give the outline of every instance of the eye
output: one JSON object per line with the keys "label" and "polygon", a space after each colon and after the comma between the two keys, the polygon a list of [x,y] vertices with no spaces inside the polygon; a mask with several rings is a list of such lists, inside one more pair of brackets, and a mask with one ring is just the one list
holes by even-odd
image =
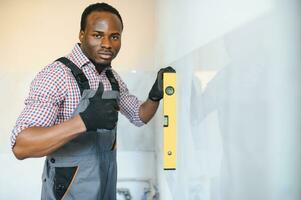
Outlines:
{"label": "eye", "polygon": [[120,38],[120,36],[118,35],[113,35],[111,38],[114,40],[119,40]]}
{"label": "eye", "polygon": [[101,35],[99,34],[93,34],[93,37],[97,39],[100,39],[101,37]]}

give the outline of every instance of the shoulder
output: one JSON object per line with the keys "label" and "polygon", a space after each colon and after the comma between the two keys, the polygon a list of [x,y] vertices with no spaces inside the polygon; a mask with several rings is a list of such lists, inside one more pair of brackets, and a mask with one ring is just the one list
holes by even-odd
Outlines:
{"label": "shoulder", "polygon": [[32,82],[32,88],[30,88],[34,90],[36,89],[45,88],[45,87],[49,89],[50,90],[56,90],[63,86],[66,82],[66,77],[67,71],[66,67],[59,62],[56,61],[46,66],[39,72],[38,73]]}
{"label": "shoulder", "polygon": [[36,78],[44,80],[56,80],[60,79],[65,78],[69,71],[70,71],[69,68],[64,65],[60,62],[58,61],[54,61],[54,62],[46,66],[37,74]]}
{"label": "shoulder", "polygon": [[49,78],[56,77],[58,75],[64,75],[66,72],[66,70],[65,70],[63,65],[60,62],[56,61],[46,66],[39,72],[37,76],[42,76],[40,77],[48,76]]}

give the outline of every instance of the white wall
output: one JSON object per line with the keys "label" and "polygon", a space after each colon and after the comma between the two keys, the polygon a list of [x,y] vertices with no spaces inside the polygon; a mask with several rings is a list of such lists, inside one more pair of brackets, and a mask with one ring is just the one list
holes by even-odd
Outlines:
{"label": "white wall", "polygon": [[[156,56],[156,63],[163,65],[170,65],[176,68],[178,77],[178,124],[177,167],[176,171],[168,172],[162,170],[162,150],[157,145],[158,159],[158,179],[161,198],[165,200],[171,199],[224,200],[277,200],[283,199],[296,200],[301,198],[299,172],[301,162],[300,157],[300,97],[300,32],[300,3],[296,1],[237,1],[233,0],[225,1],[179,1],[157,1],[157,9],[156,20],[158,27],[157,31]],[[162,138],[158,137],[159,143]]]}
{"label": "white wall", "polygon": [[156,6],[156,17],[157,35],[156,61],[161,65],[167,64],[179,59],[183,56],[215,39],[220,37],[247,22],[265,13],[273,7],[273,0],[266,0],[262,1],[258,0],[253,1],[249,0],[242,1],[238,0],[229,0],[225,1],[221,0],[202,1],[198,0],[191,0],[187,1],[179,0],[170,0],[160,1],[158,0]]}

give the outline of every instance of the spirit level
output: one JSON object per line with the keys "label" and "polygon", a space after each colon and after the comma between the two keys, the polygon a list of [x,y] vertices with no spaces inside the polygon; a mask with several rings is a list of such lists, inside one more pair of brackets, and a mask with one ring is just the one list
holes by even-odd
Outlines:
{"label": "spirit level", "polygon": [[175,170],[176,168],[176,73],[174,72],[166,72],[164,73],[163,74],[163,105],[164,121],[163,146],[164,144],[163,150],[164,156],[163,154],[164,160],[164,170]]}

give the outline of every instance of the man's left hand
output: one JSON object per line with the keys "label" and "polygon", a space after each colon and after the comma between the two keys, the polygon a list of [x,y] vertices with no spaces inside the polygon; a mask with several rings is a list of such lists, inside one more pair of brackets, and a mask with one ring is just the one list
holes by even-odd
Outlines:
{"label": "man's left hand", "polygon": [[168,66],[170,67],[162,68],[158,71],[156,80],[151,89],[149,93],[149,94],[148,98],[153,101],[160,101],[163,97],[163,73],[168,72],[175,72],[175,71],[172,67]]}

